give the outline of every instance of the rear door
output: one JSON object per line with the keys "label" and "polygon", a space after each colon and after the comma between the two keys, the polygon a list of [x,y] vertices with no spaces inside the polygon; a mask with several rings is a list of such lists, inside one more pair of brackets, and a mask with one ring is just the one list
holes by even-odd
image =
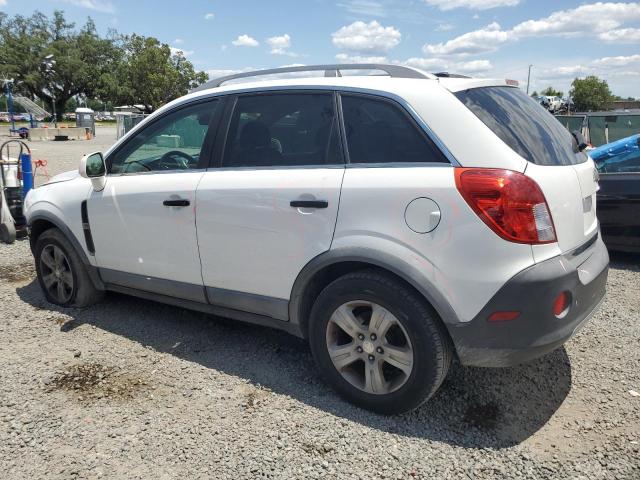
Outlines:
{"label": "rear door", "polygon": [[289,296],[296,277],[303,267],[312,259],[330,248],[335,227],[344,169],[344,164],[338,140],[338,127],[334,94],[329,92],[272,92],[263,94],[247,94],[231,99],[225,128],[220,134],[219,164],[205,172],[197,191],[197,231],[204,284],[211,302],[223,306],[286,319]]}
{"label": "rear door", "polygon": [[457,92],[456,96],[502,140],[517,153],[528,161],[524,174],[535,180],[541,188],[551,211],[560,250],[566,252],[584,243],[597,232],[596,206],[595,195],[598,188],[595,166],[585,153],[577,151],[573,137],[553,116],[518,88],[501,86],[477,88]]}

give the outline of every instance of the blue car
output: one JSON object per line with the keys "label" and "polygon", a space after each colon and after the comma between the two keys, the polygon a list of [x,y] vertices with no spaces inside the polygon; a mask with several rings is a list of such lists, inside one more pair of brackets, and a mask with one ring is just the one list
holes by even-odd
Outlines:
{"label": "blue car", "polygon": [[640,133],[602,146],[588,152],[595,163],[600,175],[600,189],[597,195],[598,215],[604,240],[609,250],[640,252]]}

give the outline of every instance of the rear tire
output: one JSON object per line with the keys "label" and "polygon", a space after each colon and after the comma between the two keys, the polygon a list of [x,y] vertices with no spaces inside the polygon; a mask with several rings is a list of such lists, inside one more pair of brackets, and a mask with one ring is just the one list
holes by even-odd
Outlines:
{"label": "rear tire", "polygon": [[358,406],[383,414],[396,414],[413,410],[429,399],[442,384],[451,362],[452,350],[448,334],[426,301],[417,293],[386,273],[376,270],[363,270],[340,277],[325,288],[318,297],[311,311],[309,337],[312,353],[324,378],[341,396]]}
{"label": "rear tire", "polygon": [[35,263],[38,280],[47,300],[51,303],[65,307],[84,307],[92,305],[98,302],[103,298],[104,292],[96,289],[81,258],[71,244],[59,229],[53,228],[42,233],[37,239],[34,250]]}

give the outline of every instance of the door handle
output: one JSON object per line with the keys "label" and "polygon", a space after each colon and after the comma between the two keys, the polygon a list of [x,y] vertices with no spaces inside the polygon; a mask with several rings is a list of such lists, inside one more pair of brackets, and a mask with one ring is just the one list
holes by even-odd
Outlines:
{"label": "door handle", "polygon": [[290,202],[290,206],[296,208],[315,208],[320,209],[328,207],[328,201],[322,200],[295,200]]}
{"label": "door handle", "polygon": [[185,207],[190,205],[190,201],[186,199],[171,199],[169,200],[164,200],[163,203],[164,206],[175,207]]}

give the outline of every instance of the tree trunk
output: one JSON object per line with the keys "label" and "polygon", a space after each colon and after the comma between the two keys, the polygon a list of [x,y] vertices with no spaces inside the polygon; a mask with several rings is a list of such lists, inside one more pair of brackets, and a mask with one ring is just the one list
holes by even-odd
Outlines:
{"label": "tree trunk", "polygon": [[[63,117],[64,112],[64,108],[67,102],[71,96],[66,95],[55,98],[55,104],[56,120],[61,121]],[[49,113],[53,114],[53,105],[52,98],[42,93],[36,95],[45,103],[45,107]]]}
{"label": "tree trunk", "polygon": [[55,107],[56,105],[56,112],[57,120],[60,121],[63,119],[64,109],[66,104],[70,97],[64,98],[60,97],[62,98],[56,98]]}

